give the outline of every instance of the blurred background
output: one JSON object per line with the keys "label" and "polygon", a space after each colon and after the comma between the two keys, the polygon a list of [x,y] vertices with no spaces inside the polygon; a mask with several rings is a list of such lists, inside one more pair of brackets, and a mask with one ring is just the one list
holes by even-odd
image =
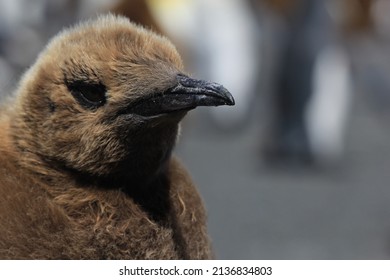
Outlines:
{"label": "blurred background", "polygon": [[111,0],[0,0],[0,91],[3,97],[13,92],[21,75],[33,61],[49,39],[64,27],[108,11],[126,16],[168,37],[175,43],[183,57],[188,71],[196,77],[219,82],[231,91],[237,101],[235,107],[200,108],[190,113],[183,123],[182,138],[175,151],[190,171],[204,198],[209,217],[209,230],[218,259],[390,259],[390,16],[390,1],[386,0]]}

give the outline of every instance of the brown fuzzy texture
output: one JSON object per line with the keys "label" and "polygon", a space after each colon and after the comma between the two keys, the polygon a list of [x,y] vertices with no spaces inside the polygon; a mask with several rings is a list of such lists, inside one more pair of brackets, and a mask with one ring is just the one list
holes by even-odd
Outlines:
{"label": "brown fuzzy texture", "polygon": [[[174,47],[167,40],[129,22],[125,19],[109,15],[64,31],[52,40],[23,78],[15,95],[0,112],[0,259],[207,259],[212,257],[209,240],[207,235],[205,211],[200,197],[187,172],[177,160],[170,155],[176,140],[179,122],[185,114],[176,113],[160,118],[149,120],[118,114],[120,110],[142,97],[157,92],[162,92],[173,85],[175,74],[183,72],[181,60]],[[69,91],[66,82],[80,80],[105,85],[107,99],[106,104],[100,108],[88,109],[79,104]]]}

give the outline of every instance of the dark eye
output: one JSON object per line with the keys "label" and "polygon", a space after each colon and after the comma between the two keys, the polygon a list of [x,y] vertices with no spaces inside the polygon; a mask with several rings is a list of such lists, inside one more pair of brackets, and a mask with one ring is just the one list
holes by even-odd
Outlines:
{"label": "dark eye", "polygon": [[106,88],[103,84],[99,83],[90,83],[82,81],[77,81],[67,85],[69,90],[73,96],[82,106],[90,109],[94,109],[99,107],[105,104],[106,100]]}

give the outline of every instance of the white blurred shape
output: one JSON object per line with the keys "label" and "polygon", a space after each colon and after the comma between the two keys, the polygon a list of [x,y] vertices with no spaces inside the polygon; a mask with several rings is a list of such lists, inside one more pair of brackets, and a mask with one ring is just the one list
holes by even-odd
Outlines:
{"label": "white blurred shape", "polygon": [[202,46],[204,49],[207,62],[205,71],[208,75],[207,78],[216,82],[223,84],[234,96],[236,103],[235,107],[223,107],[213,108],[211,113],[215,121],[221,126],[226,128],[237,125],[244,121],[249,109],[254,91],[254,86],[257,78],[260,52],[255,30],[255,23],[246,1],[236,0],[214,0],[212,1],[202,0],[197,2],[200,7],[199,12],[202,13],[202,28],[197,39],[202,41]]}
{"label": "white blurred shape", "polygon": [[164,30],[166,30],[169,35],[181,41],[193,44],[197,25],[196,18],[195,8],[196,2],[195,0],[146,0],[154,16],[158,22],[162,25]]}
{"label": "white blurred shape", "polygon": [[344,136],[346,123],[351,101],[351,81],[349,63],[348,59],[344,51],[340,48],[336,46],[330,46],[323,49],[318,56],[314,67],[313,80],[313,94],[308,106],[306,114],[306,120],[311,148],[316,158],[321,162],[333,162],[339,159],[342,155],[344,144]]}

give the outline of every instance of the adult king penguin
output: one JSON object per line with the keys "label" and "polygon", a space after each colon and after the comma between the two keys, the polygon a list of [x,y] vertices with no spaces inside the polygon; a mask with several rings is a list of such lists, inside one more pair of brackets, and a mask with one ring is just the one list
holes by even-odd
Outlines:
{"label": "adult king penguin", "polygon": [[177,138],[179,123],[188,111],[198,106],[234,105],[233,97],[222,85],[194,79],[184,74],[181,60],[174,46],[166,39],[130,22],[125,18],[107,15],[63,31],[51,41],[22,79],[15,94],[2,108],[0,118],[0,259],[207,259],[213,257],[206,227],[205,212],[201,199],[186,170],[171,154]]}

